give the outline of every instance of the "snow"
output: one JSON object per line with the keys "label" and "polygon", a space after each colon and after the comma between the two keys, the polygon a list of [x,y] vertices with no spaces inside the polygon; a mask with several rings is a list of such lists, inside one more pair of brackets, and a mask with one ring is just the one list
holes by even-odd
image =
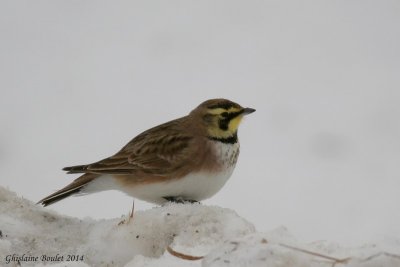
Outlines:
{"label": "snow", "polygon": [[[400,240],[392,239],[380,244],[365,244],[359,247],[348,248],[325,241],[320,241],[306,244],[299,241],[283,226],[265,233],[257,232],[253,224],[242,218],[232,210],[219,207],[196,204],[170,204],[143,211],[135,212],[132,220],[128,215],[113,219],[95,220],[90,218],[78,219],[58,214],[31,202],[0,186],[0,264],[7,267],[7,259],[13,256],[38,257],[36,261],[23,261],[22,266],[82,267],[95,266],[123,266],[127,267],[164,266],[201,266],[205,267],[226,266],[270,266],[274,267],[285,266],[331,266],[335,261],[324,257],[330,257],[340,260],[344,260],[340,266],[362,267],[375,266],[400,266]],[[169,246],[177,252],[193,256],[204,256],[203,260],[191,261],[182,259],[172,255],[165,249]],[[68,255],[74,255],[79,261],[67,261]],[[43,260],[43,255],[56,260]],[[310,252],[318,253],[324,256],[314,256]],[[83,261],[79,260],[83,256]]]}

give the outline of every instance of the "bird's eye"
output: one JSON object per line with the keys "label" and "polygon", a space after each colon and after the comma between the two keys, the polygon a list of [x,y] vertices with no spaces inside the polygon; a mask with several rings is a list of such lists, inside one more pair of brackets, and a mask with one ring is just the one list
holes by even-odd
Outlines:
{"label": "bird's eye", "polygon": [[227,117],[228,116],[228,112],[224,112],[220,114],[224,117]]}

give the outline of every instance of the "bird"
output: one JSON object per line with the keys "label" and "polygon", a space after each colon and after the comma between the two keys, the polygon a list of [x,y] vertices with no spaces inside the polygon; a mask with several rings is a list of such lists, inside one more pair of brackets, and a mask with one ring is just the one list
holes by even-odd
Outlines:
{"label": "bird", "polygon": [[109,190],[119,190],[134,198],[159,205],[169,202],[199,202],[216,194],[225,184],[230,177],[236,165],[240,148],[238,137],[238,128],[244,116],[254,112],[254,108],[244,108],[240,105],[227,99],[219,98],[206,100],[185,116],[159,125],[149,129],[136,136],[114,155],[93,163],[62,168],[69,174],[80,174],[80,176],[65,187],[42,199],[37,203],[47,206],[73,195],[77,196]]}

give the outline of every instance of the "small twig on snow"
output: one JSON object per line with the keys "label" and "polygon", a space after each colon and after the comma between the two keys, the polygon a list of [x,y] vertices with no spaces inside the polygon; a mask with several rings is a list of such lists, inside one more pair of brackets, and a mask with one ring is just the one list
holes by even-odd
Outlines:
{"label": "small twig on snow", "polygon": [[340,259],[325,255],[315,252],[310,251],[303,249],[295,247],[280,243],[279,245],[283,247],[298,251],[304,253],[315,256],[333,261],[334,261],[333,265],[331,266],[335,266],[337,263],[341,263],[345,264],[352,258],[348,258]]}
{"label": "small twig on snow", "polygon": [[178,258],[184,259],[185,260],[189,260],[193,261],[202,259],[205,257],[203,256],[194,256],[181,253],[174,250],[169,246],[167,246],[167,251],[172,255]]}
{"label": "small twig on snow", "polygon": [[128,219],[127,220],[125,219],[121,220],[118,224],[118,226],[119,226],[126,223],[126,224],[130,224],[128,223],[132,220],[133,222],[134,212],[134,201],[133,199],[132,208],[128,215]]}

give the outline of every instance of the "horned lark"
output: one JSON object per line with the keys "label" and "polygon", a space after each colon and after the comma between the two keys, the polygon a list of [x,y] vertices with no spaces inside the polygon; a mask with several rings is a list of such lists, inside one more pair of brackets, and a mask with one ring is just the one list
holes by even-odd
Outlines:
{"label": "horned lark", "polygon": [[218,192],[230,177],[236,164],[239,153],[238,128],[243,116],[252,113],[255,109],[242,107],[238,104],[225,99],[213,99],[203,102],[186,116],[160,125],[150,129],[138,135],[113,156],[91,164],[63,168],[69,174],[81,173],[81,176],[65,187],[39,201],[42,205],[47,206],[72,195],[92,193],[107,190],[120,190],[135,198],[154,203],[161,204],[167,201],[199,201],[209,198]]}

